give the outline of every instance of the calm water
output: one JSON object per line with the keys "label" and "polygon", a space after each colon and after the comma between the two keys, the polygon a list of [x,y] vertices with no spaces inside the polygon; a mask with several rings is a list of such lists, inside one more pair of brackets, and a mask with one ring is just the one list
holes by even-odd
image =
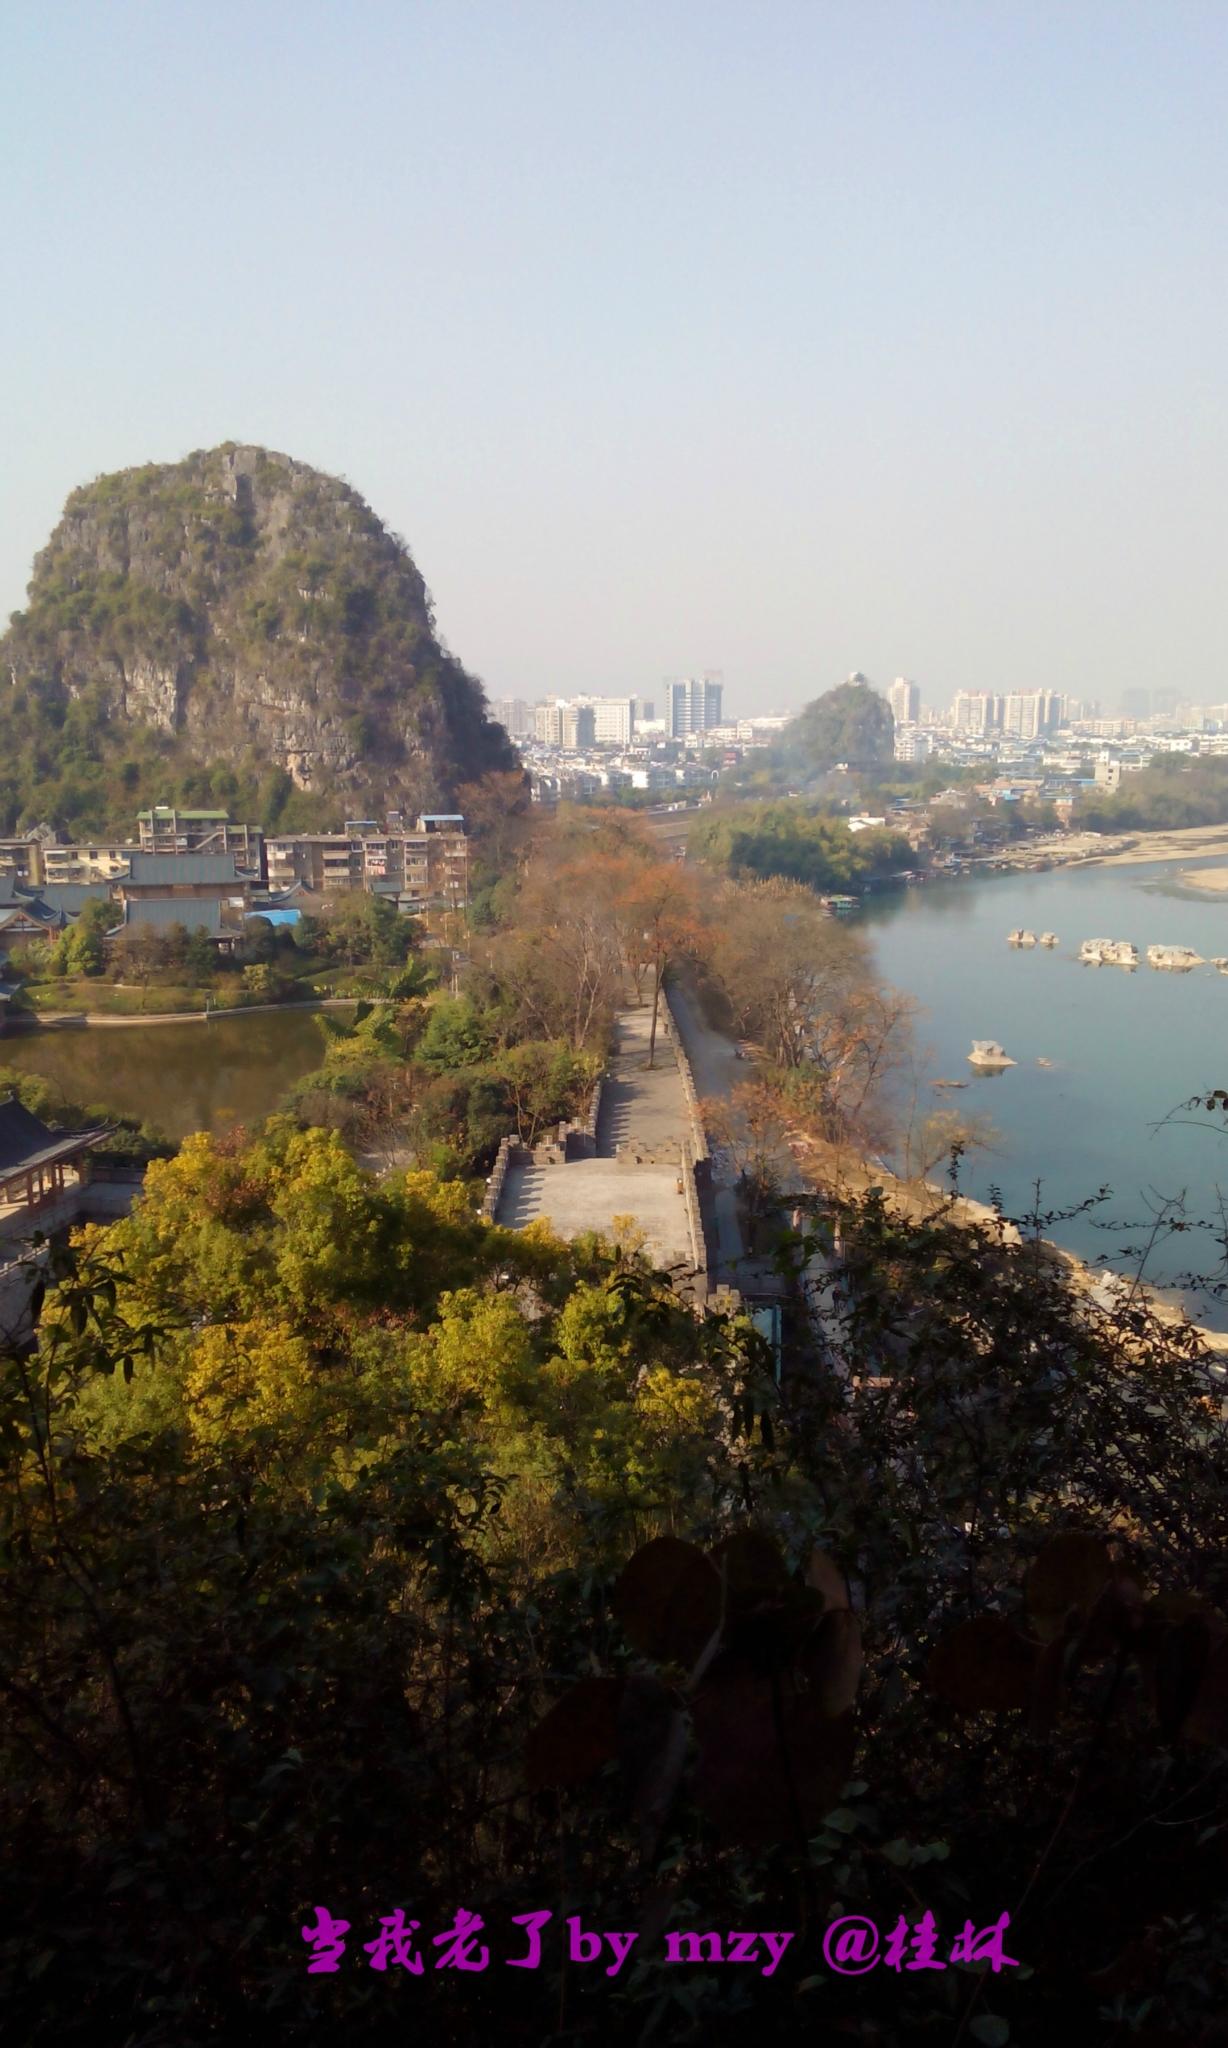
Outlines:
{"label": "calm water", "polygon": [[[996,1182],[1011,1214],[1026,1212],[1038,1179],[1044,1209],[1069,1207],[1108,1184],[1113,1198],[1096,1216],[1053,1225],[1054,1238],[1094,1259],[1110,1248],[1104,1218],[1143,1225],[1163,1200],[1183,1196],[1189,1215],[1215,1216],[1221,1186],[1228,1197],[1228,1137],[1162,1121],[1196,1091],[1228,1086],[1228,977],[1207,966],[1183,973],[1081,966],[1075,957],[1084,938],[1132,939],[1143,956],[1149,943],[1186,943],[1205,956],[1228,955],[1228,900],[1181,885],[1180,868],[1225,866],[1222,856],[1199,863],[1077,870],[939,884],[872,898],[863,919],[885,979],[913,993],[924,1007],[918,1036],[927,1053],[925,1098],[934,1105],[984,1113],[1002,1134],[999,1151],[968,1166],[964,1186],[983,1199]],[[977,1075],[966,1061],[973,1038],[996,1038],[1019,1064],[998,1075]],[[1156,1276],[1214,1263],[1209,1241],[1180,1238],[1167,1249]],[[1012,949],[1005,938],[1016,927],[1057,932],[1059,948]],[[930,1094],[927,1083],[938,1076],[971,1082],[964,1090]]]}
{"label": "calm water", "polygon": [[157,1125],[170,1137],[223,1128],[269,1115],[295,1080],[323,1064],[323,1043],[311,1011],[291,1011],[160,1026],[61,1030],[0,1039],[0,1065],[36,1071],[56,1083],[69,1101],[99,1103]]}

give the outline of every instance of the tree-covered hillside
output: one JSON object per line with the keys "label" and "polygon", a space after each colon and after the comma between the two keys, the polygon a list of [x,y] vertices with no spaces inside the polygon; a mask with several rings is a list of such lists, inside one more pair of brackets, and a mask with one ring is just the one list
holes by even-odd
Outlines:
{"label": "tree-covered hillside", "polygon": [[1079,823],[1102,831],[1169,830],[1228,822],[1228,760],[1217,758],[1200,759],[1174,754],[1160,754],[1141,772],[1125,776],[1118,791],[1095,791],[1079,805]]}
{"label": "tree-covered hillside", "polygon": [[312,822],[357,807],[374,812],[383,803],[411,809],[449,801],[457,783],[515,764],[505,732],[486,717],[481,687],[439,643],[423,579],[406,549],[350,486],[282,455],[230,444],[171,465],[151,465],[100,478],[73,493],[47,546],[36,559],[28,602],[0,643],[0,669],[10,680],[0,695],[0,830],[12,831],[46,818],[79,836],[130,829],[135,810],[151,801],[222,804],[268,825]]}
{"label": "tree-covered hillside", "polygon": [[808,774],[821,775],[841,763],[863,770],[883,767],[893,759],[894,721],[889,704],[860,676],[829,690],[808,704],[782,734],[782,746],[787,756]]}

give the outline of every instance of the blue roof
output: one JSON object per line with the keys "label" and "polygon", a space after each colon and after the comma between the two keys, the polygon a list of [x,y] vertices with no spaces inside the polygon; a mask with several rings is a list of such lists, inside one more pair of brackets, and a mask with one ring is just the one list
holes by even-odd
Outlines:
{"label": "blue roof", "polygon": [[263,918],[274,926],[291,926],[301,921],[301,911],[296,908],[270,908],[268,909],[256,909],[246,914],[248,920],[255,918]]}

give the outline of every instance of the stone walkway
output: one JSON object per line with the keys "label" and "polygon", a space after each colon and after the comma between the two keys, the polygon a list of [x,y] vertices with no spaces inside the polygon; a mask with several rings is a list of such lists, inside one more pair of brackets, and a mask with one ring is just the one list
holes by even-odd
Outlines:
{"label": "stone walkway", "polygon": [[644,1231],[649,1255],[658,1266],[694,1263],[681,1180],[682,1145],[691,1137],[688,1110],[663,1004],[659,1022],[653,1069],[647,1067],[650,1007],[621,1012],[615,1025],[615,1043],[601,1105],[595,1158],[551,1165],[511,1166],[504,1183],[496,1220],[505,1227],[518,1228],[545,1218],[557,1234],[567,1239],[590,1230],[610,1238],[623,1220]]}

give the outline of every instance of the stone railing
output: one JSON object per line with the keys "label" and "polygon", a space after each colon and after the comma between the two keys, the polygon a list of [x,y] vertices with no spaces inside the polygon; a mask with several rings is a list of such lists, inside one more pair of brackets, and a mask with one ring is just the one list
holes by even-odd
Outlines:
{"label": "stone railing", "polygon": [[673,1012],[668,987],[665,991],[665,999],[670,1019],[670,1027],[691,1128],[693,1173],[697,1186],[705,1187],[710,1184],[711,1167],[710,1154],[691,1067],[676,1018]]}
{"label": "stone railing", "polygon": [[486,1192],[481,1211],[483,1219],[492,1224],[495,1220],[512,1152],[518,1148],[518,1138],[513,1134],[508,1134],[501,1141],[491,1175],[488,1179]]}
{"label": "stone railing", "polygon": [[567,1160],[595,1156],[597,1126],[600,1110],[604,1077],[598,1076],[585,1118],[561,1123],[530,1150],[521,1143],[517,1133],[509,1133],[502,1140],[488,1181],[481,1212],[485,1221],[494,1222],[509,1166],[531,1160],[537,1164],[560,1164]]}
{"label": "stone railing", "polygon": [[699,1200],[694,1159],[688,1145],[683,1152],[680,1174],[686,1212],[693,1267],[697,1282],[703,1282],[705,1289],[708,1264],[707,1248]]}

